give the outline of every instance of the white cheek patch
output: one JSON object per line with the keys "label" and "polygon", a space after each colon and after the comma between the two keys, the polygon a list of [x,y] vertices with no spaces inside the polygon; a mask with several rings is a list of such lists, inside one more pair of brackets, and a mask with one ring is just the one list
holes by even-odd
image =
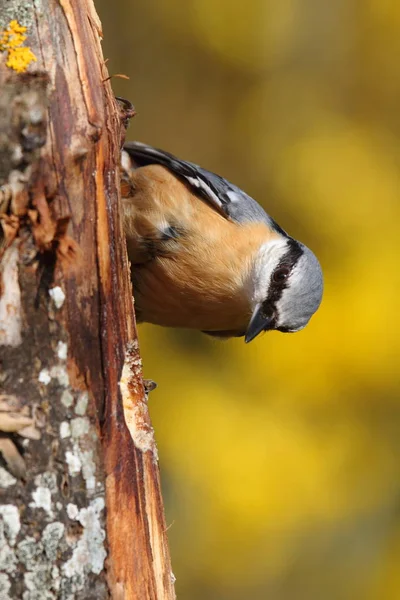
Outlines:
{"label": "white cheek patch", "polygon": [[251,295],[251,299],[253,307],[262,302],[267,298],[271,280],[272,273],[288,250],[287,239],[284,238],[280,239],[275,239],[263,245],[260,249],[255,261],[254,267],[250,277]]}

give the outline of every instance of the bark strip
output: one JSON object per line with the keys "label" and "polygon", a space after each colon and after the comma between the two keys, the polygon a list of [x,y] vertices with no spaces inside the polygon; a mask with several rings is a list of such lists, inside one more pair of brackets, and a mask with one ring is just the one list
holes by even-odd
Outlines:
{"label": "bark strip", "polygon": [[129,270],[120,215],[119,191],[120,185],[119,162],[127,111],[113,96],[100,46],[101,27],[91,0],[44,0],[27,3],[20,0],[0,0],[0,29],[4,31],[13,20],[26,29],[22,52],[13,59],[28,59],[27,72],[18,74],[10,65],[10,50],[0,46],[0,321],[0,592],[3,598],[56,598],[174,599],[174,593],[161,492],[156,447],[147,408],[135,324]]}

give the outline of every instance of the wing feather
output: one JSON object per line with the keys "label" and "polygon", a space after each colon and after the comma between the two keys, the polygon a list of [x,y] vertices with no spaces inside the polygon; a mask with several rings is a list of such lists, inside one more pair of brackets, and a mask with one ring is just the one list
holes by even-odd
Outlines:
{"label": "wing feather", "polygon": [[181,160],[169,153],[139,142],[129,142],[124,145],[124,149],[139,166],[158,164],[164,166],[191,186],[194,193],[206,201],[215,209],[229,219],[238,223],[259,222],[264,222],[272,229],[286,236],[287,235],[280,227],[264,210],[256,201],[236,186],[220,176],[202,168],[196,164]]}

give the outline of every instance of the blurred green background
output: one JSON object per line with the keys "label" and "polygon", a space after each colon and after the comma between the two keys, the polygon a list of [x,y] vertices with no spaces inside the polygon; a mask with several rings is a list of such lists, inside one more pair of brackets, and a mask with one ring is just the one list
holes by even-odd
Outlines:
{"label": "blurred green background", "polygon": [[198,333],[141,326],[139,332],[146,376],[158,381],[159,389],[151,394],[150,405],[158,440],[167,517],[178,597],[187,600],[398,600],[400,596],[400,450],[399,349],[400,87],[400,4],[389,0],[250,0],[148,0],[144,2],[96,0],[105,35],[104,50],[110,73],[125,73],[131,80],[113,79],[115,92],[133,101],[138,111],[127,137],[156,145],[223,175],[255,197],[285,229],[311,247],[321,259],[325,275],[325,296],[320,310],[305,330],[293,336],[271,333],[246,346],[241,339],[218,343]]}

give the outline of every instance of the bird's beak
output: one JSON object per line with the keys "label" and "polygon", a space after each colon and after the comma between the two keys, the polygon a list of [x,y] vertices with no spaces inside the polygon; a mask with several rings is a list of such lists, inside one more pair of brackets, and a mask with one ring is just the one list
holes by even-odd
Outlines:
{"label": "bird's beak", "polygon": [[272,328],[274,324],[275,318],[273,314],[270,316],[266,316],[264,312],[261,304],[258,304],[255,309],[250,320],[247,330],[245,334],[245,342],[248,343],[258,336],[261,332]]}

